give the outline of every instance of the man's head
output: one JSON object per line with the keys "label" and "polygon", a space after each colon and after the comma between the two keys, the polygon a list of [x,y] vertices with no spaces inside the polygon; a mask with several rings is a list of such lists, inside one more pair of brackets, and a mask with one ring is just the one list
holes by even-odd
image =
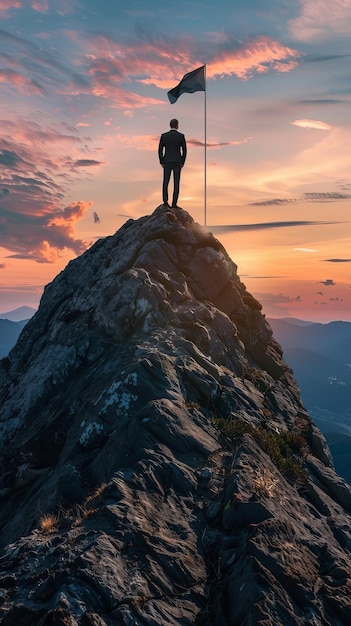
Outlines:
{"label": "man's head", "polygon": [[171,119],[170,124],[171,129],[178,129],[178,120],[176,119]]}

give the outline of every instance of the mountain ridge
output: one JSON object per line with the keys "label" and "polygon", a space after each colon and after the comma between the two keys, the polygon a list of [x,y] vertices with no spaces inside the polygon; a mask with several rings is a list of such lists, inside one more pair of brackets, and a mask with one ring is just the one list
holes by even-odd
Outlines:
{"label": "mountain ridge", "polygon": [[18,322],[30,319],[37,310],[30,306],[24,305],[17,308],[0,314],[0,319],[6,319],[14,322]]}

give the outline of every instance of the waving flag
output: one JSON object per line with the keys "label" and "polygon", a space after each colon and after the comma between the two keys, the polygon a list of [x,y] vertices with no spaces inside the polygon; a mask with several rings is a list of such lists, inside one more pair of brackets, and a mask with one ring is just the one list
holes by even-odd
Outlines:
{"label": "waving flag", "polygon": [[175,103],[180,96],[184,93],[193,93],[197,91],[206,91],[205,80],[205,65],[198,68],[184,75],[184,76],[178,85],[172,89],[167,94],[171,104]]}

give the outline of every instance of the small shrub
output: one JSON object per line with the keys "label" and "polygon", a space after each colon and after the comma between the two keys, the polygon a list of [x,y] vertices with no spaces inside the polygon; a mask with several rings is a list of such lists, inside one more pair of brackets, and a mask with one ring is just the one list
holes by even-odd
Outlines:
{"label": "small shrub", "polygon": [[276,433],[268,430],[259,429],[253,432],[253,436],[262,448],[270,457],[275,465],[291,484],[297,481],[305,483],[307,480],[307,474],[299,461],[293,456],[301,453],[306,444],[306,442],[302,435],[289,432]]}
{"label": "small shrub", "polygon": [[303,468],[300,461],[294,457],[297,455],[302,455],[303,450],[307,444],[306,440],[301,434],[290,432],[285,432],[279,433],[261,428],[255,428],[251,425],[240,419],[228,421],[223,418],[217,418],[215,417],[211,419],[231,444],[236,444],[244,433],[249,433],[269,456],[278,469],[290,483],[298,482],[305,483],[307,480],[307,473]]}
{"label": "small shrub", "polygon": [[231,421],[221,418],[213,417],[211,421],[216,424],[219,429],[231,442],[235,442],[245,433],[249,433],[253,432],[254,428],[249,424],[243,420],[238,419]]}

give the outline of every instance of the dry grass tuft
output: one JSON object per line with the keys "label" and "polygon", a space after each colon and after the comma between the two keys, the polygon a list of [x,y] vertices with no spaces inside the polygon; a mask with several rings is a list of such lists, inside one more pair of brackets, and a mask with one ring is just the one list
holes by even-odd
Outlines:
{"label": "dry grass tuft", "polygon": [[99,487],[95,489],[95,490],[92,494],[87,497],[84,503],[85,506],[94,500],[101,496],[105,489],[106,489],[107,485],[106,483],[102,483]]}
{"label": "dry grass tuft", "polygon": [[256,476],[253,480],[253,485],[256,491],[264,493],[266,496],[271,497],[274,495],[275,489],[279,481],[273,477],[272,473],[269,470],[265,469],[260,472],[256,472]]}
{"label": "dry grass tuft", "polygon": [[58,520],[57,516],[50,514],[44,514],[40,519],[39,523],[41,532],[45,534],[49,534],[57,531],[57,526]]}

